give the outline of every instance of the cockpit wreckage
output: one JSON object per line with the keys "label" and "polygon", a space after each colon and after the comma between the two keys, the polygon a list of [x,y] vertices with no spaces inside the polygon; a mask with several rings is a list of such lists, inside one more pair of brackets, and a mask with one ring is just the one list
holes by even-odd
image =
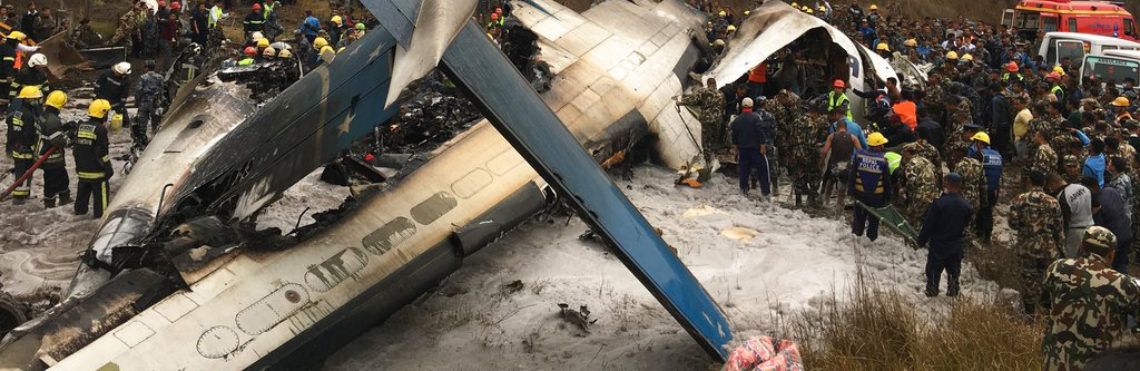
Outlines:
{"label": "cockpit wreckage", "polygon": [[[610,0],[580,14],[547,0],[512,1],[518,34],[510,40],[533,40],[535,55],[507,58],[471,19],[475,0],[363,0],[382,25],[322,66],[263,103],[252,98],[247,86],[202,73],[175,95],[161,128],[117,191],[63,302],[39,318],[14,329],[0,344],[0,369],[157,369],[173,367],[202,369],[281,368],[315,363],[425,292],[459,267],[463,260],[559,198],[567,202],[714,360],[724,360],[732,330],[722,310],[597,164],[627,152],[642,136],[655,135],[661,163],[678,170],[699,153],[699,123],[688,111],[674,112],[671,98],[682,92],[700,59],[711,60],[701,31],[704,16],[676,0]],[[400,94],[425,81],[437,66],[487,119],[469,125],[428,154],[423,162],[387,179],[380,189],[355,194],[339,209],[319,215],[320,222],[286,233],[253,229],[258,213],[306,175],[332,161],[378,127],[398,126]]]}

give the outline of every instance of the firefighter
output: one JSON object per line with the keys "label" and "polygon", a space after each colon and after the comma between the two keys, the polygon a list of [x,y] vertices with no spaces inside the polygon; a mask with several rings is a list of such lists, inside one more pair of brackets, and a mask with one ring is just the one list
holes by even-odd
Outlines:
{"label": "firefighter", "polygon": [[95,99],[89,107],[89,119],[79,125],[75,135],[73,155],[78,179],[77,197],[73,212],[77,215],[86,215],[89,205],[93,205],[93,217],[100,218],[107,205],[109,194],[108,181],[113,174],[109,153],[108,130],[104,124],[107,114],[111,108],[111,103],[104,99]]}
{"label": "firefighter", "polygon": [[[64,149],[67,144],[66,130],[59,116],[61,109],[68,99],[65,92],[57,90],[50,93],[43,104],[42,113],[36,123],[38,137],[36,152],[41,157],[45,155],[48,150],[55,148],[40,166],[43,171],[44,181],[43,187],[45,208],[54,208],[57,204],[57,195],[59,205],[65,205],[72,202],[69,187],[69,179],[65,165]],[[30,90],[27,94],[43,93],[38,87],[29,85],[22,88],[22,90]]]}
{"label": "firefighter", "polygon": [[[19,31],[11,31],[7,36],[4,43],[0,44],[0,81],[0,89],[9,89],[9,85],[12,77],[15,73],[15,66],[17,55],[17,51],[21,41],[25,39],[26,35]],[[11,96],[6,93],[0,96],[1,97]]]}
{"label": "firefighter", "polygon": [[131,67],[130,63],[124,61],[114,65],[111,70],[106,72],[97,80],[94,88],[95,98],[107,100],[112,106],[114,113],[112,120],[121,122],[122,127],[130,127],[135,150],[141,151],[147,143],[145,127],[134,128],[131,124],[130,118],[125,108],[125,102],[130,93],[130,81]]}
{"label": "firefighter", "polygon": [[264,32],[265,30],[264,26],[265,20],[264,14],[262,11],[262,7],[260,3],[254,3],[251,8],[251,11],[246,16],[243,21],[243,30],[247,40],[251,40],[253,32]]}
{"label": "firefighter", "polygon": [[26,67],[18,70],[14,74],[10,87],[10,91],[9,100],[15,98],[16,94],[21,91],[23,87],[33,86],[41,90],[41,94],[50,90],[47,77],[47,59],[45,55],[40,53],[35,53],[29,58]]}
{"label": "firefighter", "polygon": [[[39,101],[43,96],[39,89],[31,88],[20,92],[17,97],[19,101],[12,104],[8,119],[8,150],[15,163],[14,177],[19,177],[29,170],[37,159],[34,150],[37,140],[35,129],[36,120],[39,116]],[[16,205],[23,205],[30,196],[31,176],[26,181],[15,188],[12,193],[13,200]]]}

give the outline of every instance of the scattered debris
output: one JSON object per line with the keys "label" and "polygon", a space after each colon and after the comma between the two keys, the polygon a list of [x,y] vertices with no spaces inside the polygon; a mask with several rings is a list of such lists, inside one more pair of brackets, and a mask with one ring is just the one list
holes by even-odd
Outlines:
{"label": "scattered debris", "polygon": [[561,318],[567,322],[576,326],[584,332],[583,336],[590,333],[589,326],[595,323],[597,319],[590,320],[589,316],[591,313],[586,305],[581,305],[578,310],[569,309],[569,304],[563,303],[559,303],[560,313]]}
{"label": "scattered debris", "polygon": [[510,283],[502,285],[500,289],[500,295],[506,296],[514,294],[524,289],[524,283],[520,280],[516,280]]}

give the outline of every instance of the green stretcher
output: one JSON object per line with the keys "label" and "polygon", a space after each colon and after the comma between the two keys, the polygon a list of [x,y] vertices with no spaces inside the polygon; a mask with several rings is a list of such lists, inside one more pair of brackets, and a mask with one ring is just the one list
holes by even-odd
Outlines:
{"label": "green stretcher", "polygon": [[881,221],[879,223],[898,233],[911,242],[917,244],[918,231],[915,230],[897,210],[892,204],[884,207],[872,207],[856,200],[856,204],[866,210],[872,215]]}

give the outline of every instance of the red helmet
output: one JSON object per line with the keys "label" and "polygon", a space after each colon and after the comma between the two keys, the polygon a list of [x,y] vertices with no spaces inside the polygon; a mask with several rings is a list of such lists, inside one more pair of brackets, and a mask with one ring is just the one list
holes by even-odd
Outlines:
{"label": "red helmet", "polygon": [[1057,72],[1053,71],[1055,72],[1050,72],[1046,77],[1046,79],[1057,80],[1057,81],[1061,80],[1061,75]]}
{"label": "red helmet", "polygon": [[833,86],[835,88],[845,88],[845,84],[843,80],[840,80],[838,79],[834,81]]}
{"label": "red helmet", "polygon": [[157,1],[158,7],[162,7],[166,6],[166,5],[165,1],[161,0]]}
{"label": "red helmet", "polygon": [[176,1],[175,1],[171,3],[170,8],[173,10],[180,10],[181,8],[182,7],[180,2]]}
{"label": "red helmet", "polygon": [[253,57],[257,55],[257,50],[254,46],[249,46],[244,49],[243,54],[250,57]]}
{"label": "red helmet", "polygon": [[490,15],[490,19],[493,21],[497,21],[499,18],[499,14],[497,13],[493,13]]}
{"label": "red helmet", "polygon": [[1015,73],[1019,71],[1019,67],[1017,63],[1011,61],[1006,67],[1007,71],[1010,72]]}
{"label": "red helmet", "polygon": [[262,8],[260,3],[254,3],[252,6],[252,10],[255,11],[260,11]]}

